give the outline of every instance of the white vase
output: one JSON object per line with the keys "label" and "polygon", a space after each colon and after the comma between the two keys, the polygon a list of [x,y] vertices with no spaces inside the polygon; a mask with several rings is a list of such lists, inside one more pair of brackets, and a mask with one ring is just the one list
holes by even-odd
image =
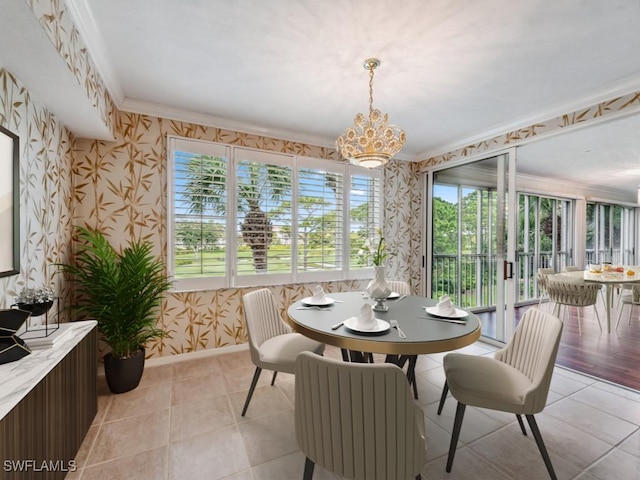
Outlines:
{"label": "white vase", "polygon": [[385,266],[374,266],[374,277],[368,285],[366,289],[367,293],[370,298],[378,300],[379,299],[385,299],[391,294],[391,290],[388,284],[385,279]]}

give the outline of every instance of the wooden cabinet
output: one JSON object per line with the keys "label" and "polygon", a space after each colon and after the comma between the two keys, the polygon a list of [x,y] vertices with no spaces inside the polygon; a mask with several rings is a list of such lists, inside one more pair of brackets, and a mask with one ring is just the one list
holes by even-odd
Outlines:
{"label": "wooden cabinet", "polygon": [[23,479],[64,479],[70,469],[74,468],[73,460],[95,416],[97,409],[96,379],[97,375],[97,328],[93,327],[31,390],[0,422],[0,457],[2,461],[0,468],[0,480]]}

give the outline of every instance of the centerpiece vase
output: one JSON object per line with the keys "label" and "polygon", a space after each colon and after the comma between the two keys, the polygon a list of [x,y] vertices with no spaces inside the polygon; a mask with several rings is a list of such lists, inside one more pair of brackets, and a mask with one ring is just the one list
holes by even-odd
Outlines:
{"label": "centerpiece vase", "polygon": [[385,303],[386,300],[391,293],[389,286],[385,279],[385,266],[374,266],[374,277],[368,285],[366,291],[370,298],[371,298],[377,301],[373,308],[374,311],[379,311],[386,312],[389,308]]}

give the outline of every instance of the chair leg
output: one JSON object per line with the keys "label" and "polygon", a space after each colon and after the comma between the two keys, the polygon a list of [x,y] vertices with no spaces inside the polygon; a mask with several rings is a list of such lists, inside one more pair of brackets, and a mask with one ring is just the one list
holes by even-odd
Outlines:
{"label": "chair leg", "polygon": [[241,416],[245,416],[247,409],[255,389],[255,387],[260,376],[262,369],[263,368],[257,367],[256,367],[249,391],[242,411]]}
{"label": "chair leg", "polygon": [[615,329],[617,330],[617,329],[619,325],[624,308],[624,304],[623,304],[619,311]]}
{"label": "chair leg", "polygon": [[578,320],[579,334],[581,337],[581,308],[583,307],[576,307],[577,314]]}
{"label": "chair leg", "polygon": [[276,378],[278,372],[274,370],[272,378],[271,385],[272,386],[274,385]]}
{"label": "chair leg", "polygon": [[417,480],[421,480],[422,476],[421,478],[421,474],[417,474],[419,475],[416,475],[415,479]]}
{"label": "chair leg", "polygon": [[597,319],[600,330],[602,333],[602,326],[597,309],[596,305],[595,304],[593,305],[595,314]]}
{"label": "chair leg", "polygon": [[437,412],[438,416],[439,414],[440,416],[445,403],[449,388],[447,382],[445,381],[442,392]]}
{"label": "chair leg", "polygon": [[447,474],[451,472],[453,462],[456,450],[466,405],[458,401],[454,423],[450,447],[447,461],[446,470]]}
{"label": "chair leg", "polygon": [[304,470],[303,479],[304,480],[312,480],[315,464],[309,457],[306,457]]}
{"label": "chair leg", "polygon": [[628,325],[631,325],[631,321],[632,315],[634,304],[631,304],[630,307],[628,321]]}
{"label": "chair leg", "polygon": [[520,414],[516,414],[516,417],[522,432],[524,436],[527,436],[526,428],[525,427],[522,418]]}
{"label": "chair leg", "polygon": [[554,470],[549,456],[536,422],[533,414],[527,414],[526,417],[533,435],[536,441],[538,447],[543,458],[545,465],[552,480],[557,480],[557,478]]}

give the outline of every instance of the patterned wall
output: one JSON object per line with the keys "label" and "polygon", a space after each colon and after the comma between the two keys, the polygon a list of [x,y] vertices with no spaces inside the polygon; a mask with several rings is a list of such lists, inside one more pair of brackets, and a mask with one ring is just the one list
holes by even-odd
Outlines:
{"label": "patterned wall", "polygon": [[633,92],[585,108],[549,119],[545,121],[499,135],[492,138],[451,151],[425,160],[420,163],[419,171],[423,172],[434,166],[454,160],[479,154],[492,152],[521,144],[533,137],[542,137],[557,134],[566,129],[570,129],[585,123],[594,123],[607,117],[612,118],[621,115],[640,112],[640,92]]}
{"label": "patterned wall", "polygon": [[19,275],[0,278],[0,308],[8,308],[22,287],[53,286],[57,295],[65,297],[68,293],[59,276],[55,275],[55,264],[69,260],[70,251],[70,236],[72,221],[72,187],[71,174],[73,137],[65,127],[56,121],[55,117],[29,93],[13,74],[0,66],[0,124],[20,137],[20,225],[21,233],[20,256],[21,267]]}
{"label": "patterned wall", "polygon": [[[77,206],[75,223],[101,229],[117,247],[122,246],[130,238],[149,240],[156,246],[156,254],[166,259],[166,135],[173,135],[327,159],[335,158],[336,152],[331,149],[137,114],[120,112],[116,116],[116,142],[78,139],[76,143],[74,172],[76,179],[74,199]],[[227,289],[170,294],[164,303],[160,322],[170,335],[148,347],[148,353],[162,356],[246,342],[246,331],[241,314],[241,298],[246,289]],[[395,233],[391,237],[387,234],[391,250],[398,252],[389,264],[389,277],[409,280],[416,286],[420,280],[419,263],[413,257],[416,245],[403,239],[419,240],[420,234],[414,211],[420,203],[414,166],[405,162],[392,162],[385,172],[384,193],[386,199],[384,231]],[[290,303],[311,293],[315,283],[271,287],[283,313]],[[324,282],[325,291],[346,291],[363,288],[367,281]]]}

